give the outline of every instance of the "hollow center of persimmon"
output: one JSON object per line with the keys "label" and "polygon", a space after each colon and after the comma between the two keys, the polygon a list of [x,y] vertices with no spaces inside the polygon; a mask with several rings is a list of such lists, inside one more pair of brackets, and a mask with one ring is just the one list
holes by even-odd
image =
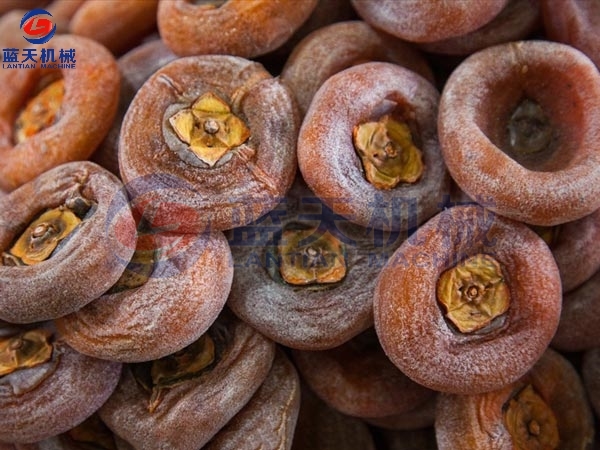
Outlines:
{"label": "hollow center of persimmon", "polygon": [[376,122],[367,122],[355,126],[353,130],[353,140],[355,148],[361,160],[366,179],[376,188],[382,190],[392,189],[400,183],[415,183],[422,175],[424,168],[421,150],[415,146],[409,126],[405,123],[396,120],[390,115],[386,115]]}
{"label": "hollow center of persimmon", "polygon": [[437,283],[437,300],[444,308],[448,319],[463,333],[470,333],[482,329],[508,310],[510,303],[510,294],[508,286],[505,281],[500,263],[491,256],[484,254],[478,254],[464,260],[441,274]]}
{"label": "hollow center of persimmon", "polygon": [[542,397],[536,392],[532,385],[527,385],[508,401],[504,410],[504,421],[506,428],[511,436],[516,449],[521,450],[550,450],[558,448],[560,441],[557,420],[552,410]]}
{"label": "hollow center of persimmon", "polygon": [[8,252],[3,253],[3,260],[5,264],[18,265],[34,265],[46,260],[50,257],[60,242],[72,233],[82,220],[77,216],[73,210],[64,205],[58,207],[45,212],[32,222],[17,240]]}
{"label": "hollow center of persimmon", "polygon": [[30,368],[45,363],[51,359],[53,348],[50,342],[50,333],[44,330],[37,329],[33,330],[29,330],[13,336],[0,338],[0,377],[11,373],[21,369]]}
{"label": "hollow center of persimmon", "polygon": [[284,281],[293,285],[326,284],[340,282],[345,276],[347,269],[344,244],[329,232],[320,233],[317,229],[311,229],[290,229],[284,230],[278,248],[280,259],[280,273]]}
{"label": "hollow center of persimmon", "polygon": [[510,118],[508,125],[509,141],[511,149],[516,155],[528,155],[540,152],[548,148],[553,136],[553,131],[552,126],[548,117],[541,106],[535,101],[526,98],[516,107]]}
{"label": "hollow center of persimmon", "polygon": [[138,381],[150,394],[150,398],[148,404],[148,412],[153,413],[160,404],[167,390],[171,389],[179,385],[188,380],[198,378],[210,366],[215,362],[216,356],[215,343],[208,333],[204,333],[199,339],[183,349],[173,354],[154,361],[151,364],[149,378],[147,381],[141,377],[137,377]]}
{"label": "hollow center of persimmon", "polygon": [[51,83],[43,89],[34,97],[30,99],[18,116],[15,123],[14,138],[17,144],[21,143],[32,136],[56,123],[64,97],[64,79],[61,78]]}
{"label": "hollow center of persimmon", "polygon": [[70,439],[77,443],[82,445],[83,448],[91,448],[101,450],[118,450],[114,439],[113,434],[107,426],[102,422],[97,413],[95,413],[83,422],[70,430],[67,433]]}
{"label": "hollow center of persimmon", "polygon": [[169,118],[169,122],[178,138],[189,146],[189,150],[198,158],[210,167],[214,166],[229,150],[242,144],[250,137],[250,131],[243,121],[232,112],[228,103],[213,93],[209,92],[199,97],[189,108],[182,109]]}

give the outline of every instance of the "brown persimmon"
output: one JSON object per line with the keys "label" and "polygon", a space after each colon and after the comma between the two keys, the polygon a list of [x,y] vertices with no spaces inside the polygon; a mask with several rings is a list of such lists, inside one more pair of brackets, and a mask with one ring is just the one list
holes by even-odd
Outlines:
{"label": "brown persimmon", "polygon": [[450,174],[462,189],[471,197],[486,196],[492,200],[486,207],[510,218],[535,225],[549,226],[576,220],[590,214],[600,207],[600,112],[596,106],[600,98],[600,75],[592,62],[578,50],[563,44],[545,41],[521,41],[489,47],[470,56],[457,67],[448,80],[441,95],[439,115],[439,137],[443,155]]}
{"label": "brown persimmon", "polygon": [[106,450],[134,450],[134,448],[111,431],[101,420],[96,412],[82,422],[70,429],[58,435],[50,437],[39,442],[28,444],[17,444],[9,449],[4,449],[0,444],[0,450],[79,450],[95,448]]}
{"label": "brown persimmon", "polygon": [[479,28],[493,19],[505,7],[509,0],[490,0],[471,2],[448,0],[406,0],[402,1],[390,0],[352,0],[352,4],[360,16],[374,27],[381,29],[402,39],[413,42],[431,42],[462,35]]}
{"label": "brown persimmon", "polygon": [[[102,45],[83,37],[68,35],[54,36],[44,49],[53,51],[57,59],[60,50],[74,50],[75,68],[43,68],[38,64],[35,68],[17,71],[7,70],[0,71],[0,89],[4,92],[0,110],[0,189],[12,190],[55,166],[72,161],[88,159],[110,128],[117,109],[120,77],[115,59]],[[63,65],[48,62],[48,67]]]}
{"label": "brown persimmon", "polygon": [[410,411],[425,403],[431,398],[435,397],[434,392],[412,381],[390,362],[380,346],[374,329],[371,328],[341,345],[332,349],[321,351],[307,351],[293,350],[292,355],[300,374],[311,390],[331,407],[346,415],[368,419],[396,415]]}
{"label": "brown persimmon", "polygon": [[300,411],[293,441],[292,450],[337,450],[341,449],[350,450],[375,450],[375,443],[369,428],[364,421],[354,417],[347,416],[331,408],[314,394],[307,386],[302,384]]}
{"label": "brown persimmon", "polygon": [[105,138],[90,158],[90,160],[104,167],[119,177],[118,144],[123,119],[130,104],[138,90],[149,77],[157,70],[176,58],[176,55],[169,50],[160,39],[154,39],[136,47],[120,57],[117,62],[121,76],[121,80],[118,109],[112,126]]}
{"label": "brown persimmon", "polygon": [[145,36],[153,31],[156,27],[158,0],[128,0],[116,2],[107,2],[103,0],[88,0],[76,11],[69,24],[69,31],[73,34],[87,37],[96,41],[103,45],[115,54],[120,54],[130,49]]}
{"label": "brown persimmon", "polygon": [[600,254],[596,250],[596,244],[600,239],[600,208],[591,214],[580,219],[552,227],[533,227],[548,244],[553,254],[560,272],[563,292],[569,293],[591,278],[600,268]]}
{"label": "brown persimmon", "polygon": [[416,430],[433,427],[435,418],[435,410],[438,394],[436,393],[423,403],[410,410],[403,413],[388,416],[373,418],[364,418],[365,422],[379,429],[397,431],[405,431]]}
{"label": "brown persimmon", "polygon": [[574,290],[564,294],[560,321],[555,335],[552,340],[552,346],[562,351],[571,352],[582,351],[600,346],[600,330],[598,326],[600,319],[600,270],[589,279]]}
{"label": "brown persimmon", "polygon": [[111,173],[91,162],[79,161],[61,165],[43,174],[0,199],[0,319],[17,323],[36,322],[56,318],[75,311],[100,296],[119,279],[135,250],[136,226],[122,183]]}
{"label": "brown persimmon", "polygon": [[317,0],[218,0],[214,2],[204,2],[197,4],[184,0],[160,0],[158,8],[158,25],[160,36],[167,46],[180,56],[208,54],[226,54],[250,58],[270,52],[285,43],[310,15],[317,4]]}
{"label": "brown persimmon", "polygon": [[559,322],[562,297],[559,273],[552,255],[544,241],[526,225],[498,216],[478,205],[449,208],[432,218],[398,248],[379,275],[374,297],[375,327],[384,351],[397,367],[415,381],[431,389],[450,393],[471,394],[498,389],[516,380],[529,370],[549,345]]}
{"label": "brown persimmon", "polygon": [[555,351],[548,349],[528,373],[518,380],[498,390],[477,395],[440,394],[437,405],[435,430],[439,450],[454,450],[458,448],[466,448],[479,450],[514,449],[590,449],[594,439],[594,424],[592,412],[581,378],[569,361]]}
{"label": "brown persimmon", "polygon": [[550,0],[540,0],[543,21],[546,34],[549,39],[570,45],[585,53],[600,69],[600,6],[596,0],[564,0],[557,2]]}
{"label": "brown persimmon", "polygon": [[418,225],[436,213],[443,193],[447,192],[449,181],[437,138],[437,107],[439,95],[434,86],[419,75],[405,68],[387,62],[367,62],[344,70],[330,77],[316,93],[302,124],[298,140],[298,164],[303,177],[311,190],[333,211],[362,226],[405,232],[414,221]]}
{"label": "brown persimmon", "polygon": [[[13,48],[13,49],[22,47],[25,42],[21,28],[21,23],[22,19],[29,9],[26,1],[17,0],[20,5],[2,14],[2,9],[8,1],[1,2],[0,8],[0,44],[3,49]],[[64,34],[68,32],[69,22],[77,10],[85,0],[54,0],[43,8],[51,17],[51,22],[55,25],[55,34]]]}
{"label": "brown persimmon", "polygon": [[49,323],[23,328],[18,331],[0,335],[0,442],[33,443],[67,431],[93,414],[109,397],[118,384],[122,364],[93,358],[80,354],[68,346],[55,331]]}
{"label": "brown persimmon", "polygon": [[175,448],[183,450],[197,450],[204,445],[243,408],[264,381],[271,367],[275,354],[275,344],[225,310],[203,336],[196,342],[174,354],[154,361],[125,365],[121,379],[113,394],[99,410],[100,417],[112,431],[136,448],[152,449]]}
{"label": "brown persimmon", "polygon": [[173,353],[197,340],[211,325],[224,307],[231,287],[233,268],[229,247],[223,234],[219,231],[207,232],[202,235],[163,233],[150,229],[139,232],[137,250],[120,280],[101,296],[86,306],[55,321],[57,328],[66,342],[80,352],[95,357],[123,362],[137,362],[158,359]]}
{"label": "brown persimmon", "polygon": [[339,346],[372,325],[372,296],[376,275],[389,256],[405,238],[399,233],[382,233],[359,226],[333,213],[307,187],[300,176],[296,181],[284,199],[273,211],[247,226],[229,230],[229,241],[235,266],[233,282],[228,305],[237,316],[274,341],[291,348],[306,350],[323,350]]}
{"label": "brown persimmon", "polygon": [[336,23],[320,28],[307,36],[297,44],[287,60],[280,76],[292,89],[298,101],[302,113],[305,114],[316,91],[330,76],[354,65],[370,61],[387,61],[407,68],[421,75],[433,83],[433,74],[423,56],[411,45],[396,38],[371,28],[368,24],[362,21],[355,20]]}
{"label": "brown persimmon", "polygon": [[418,46],[421,50],[432,53],[454,55],[467,55],[487,47],[501,43],[525,39],[541,25],[540,0],[510,0],[497,16],[481,27],[468,33],[438,41],[423,43]]}
{"label": "brown persimmon", "polygon": [[257,58],[258,61],[265,65],[272,74],[280,74],[283,66],[290,55],[298,43],[308,35],[316,30],[337,22],[353,20],[357,18],[356,14],[349,0],[317,0],[317,4],[308,18],[283,45],[268,53]]}
{"label": "brown persimmon", "polygon": [[282,349],[278,349],[270,371],[265,380],[250,400],[215,436],[203,449],[208,450],[251,450],[259,448],[263,450],[282,450],[291,448],[300,405],[300,381],[297,371]]}
{"label": "brown persimmon", "polygon": [[243,225],[256,219],[275,207],[291,186],[296,169],[296,145],[299,122],[298,112],[292,94],[284,84],[269,74],[260,64],[238,57],[223,55],[206,55],[176,59],[158,70],[143,84],[132,101],[124,118],[119,143],[119,163],[121,175],[127,187],[134,208],[143,216],[148,213],[162,215],[167,220],[172,217],[182,217],[180,232],[202,232],[206,227],[221,230]]}

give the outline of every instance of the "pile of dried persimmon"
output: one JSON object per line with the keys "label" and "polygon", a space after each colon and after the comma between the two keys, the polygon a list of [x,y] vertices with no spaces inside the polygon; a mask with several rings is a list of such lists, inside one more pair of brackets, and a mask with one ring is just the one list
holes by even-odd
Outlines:
{"label": "pile of dried persimmon", "polygon": [[590,450],[595,448],[600,398],[600,0],[4,0],[0,10],[0,450],[104,449],[109,450],[289,449],[298,450]]}

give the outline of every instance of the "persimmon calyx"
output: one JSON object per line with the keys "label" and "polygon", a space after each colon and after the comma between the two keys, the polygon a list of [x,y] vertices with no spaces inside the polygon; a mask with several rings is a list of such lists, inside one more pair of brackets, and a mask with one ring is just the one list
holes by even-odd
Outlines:
{"label": "persimmon calyx", "polygon": [[339,282],[345,277],[347,269],[344,244],[327,231],[321,234],[315,229],[288,229],[283,231],[278,249],[281,261],[280,273],[284,281],[292,285],[327,284]]}
{"label": "persimmon calyx", "polygon": [[560,441],[557,420],[551,408],[535,390],[529,383],[507,402],[504,409],[504,424],[511,437],[517,450],[553,450],[559,447]]}
{"label": "persimmon calyx", "polygon": [[145,372],[143,363],[137,366],[143,368],[139,371],[134,371],[134,375],[140,384],[150,395],[148,406],[148,412],[153,413],[161,403],[166,392],[188,380],[198,378],[210,366],[216,361],[216,349],[214,341],[209,334],[205,333],[197,340],[180,351],[151,362],[149,373]]}
{"label": "persimmon calyx", "polygon": [[30,368],[44,363],[50,360],[52,356],[53,347],[50,341],[51,334],[44,330],[37,329],[26,331],[12,336],[0,338],[0,376],[4,376],[21,369]]}
{"label": "persimmon calyx", "polygon": [[516,107],[510,118],[508,125],[509,141],[512,151],[520,155],[527,155],[536,153],[545,150],[549,145],[553,136],[553,130],[549,119],[540,105],[536,102],[526,98]]}
{"label": "persimmon calyx", "polygon": [[446,311],[446,317],[463,333],[470,333],[482,329],[493,320],[506,312],[510,305],[510,291],[503,275],[500,263],[490,256],[485,254],[478,254],[464,260],[441,274],[437,284],[437,299]]}
{"label": "persimmon calyx", "polygon": [[107,292],[107,294],[112,294],[141,287],[150,279],[154,270],[156,262],[156,251],[152,248],[142,248],[142,243],[146,241],[138,233],[138,238],[137,247],[130,261],[119,279]]}
{"label": "persimmon calyx", "polygon": [[31,223],[11,248],[8,253],[3,254],[4,259],[7,258],[18,265],[34,265],[46,260],[50,257],[60,242],[72,233],[82,221],[70,208],[63,205],[60,207],[48,210]]}
{"label": "persimmon calyx", "polygon": [[18,144],[23,142],[32,136],[54,124],[58,119],[61,106],[63,102],[65,90],[64,85],[64,79],[61,78],[51,83],[43,89],[27,103],[16,119],[14,135],[15,141]]}
{"label": "persimmon calyx", "polygon": [[355,148],[361,160],[366,179],[377,189],[386,190],[392,189],[400,183],[416,183],[422,175],[424,168],[422,153],[414,144],[409,126],[405,123],[393,119],[390,115],[386,115],[376,122],[367,122],[355,126],[353,130],[353,140]]}
{"label": "persimmon calyx", "polygon": [[241,119],[232,113],[230,106],[222,99],[213,93],[209,92],[199,97],[190,108],[182,109],[169,118],[169,122],[178,138],[189,146],[190,151],[211,168],[231,149],[240,145],[247,141],[251,134],[249,129]]}

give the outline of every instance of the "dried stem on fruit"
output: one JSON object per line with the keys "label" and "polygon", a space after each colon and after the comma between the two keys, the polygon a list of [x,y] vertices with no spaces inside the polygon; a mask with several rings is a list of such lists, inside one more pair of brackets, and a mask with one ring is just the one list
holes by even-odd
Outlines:
{"label": "dried stem on fruit", "polygon": [[15,123],[14,139],[17,144],[21,143],[28,138],[49,127],[54,124],[57,120],[64,96],[64,81],[62,78],[53,82],[40,91],[37,95],[30,100],[19,115]]}
{"label": "dried stem on fruit", "polygon": [[33,265],[39,263],[48,259],[61,241],[71,234],[82,221],[73,210],[63,205],[57,208],[51,209],[45,212],[30,224],[23,234],[17,240],[8,253],[3,253],[4,262],[19,265]]}
{"label": "dried stem on fruit", "polygon": [[508,310],[510,303],[510,292],[503,275],[500,263],[490,256],[485,254],[478,254],[468,258],[440,275],[437,285],[437,294],[438,302],[442,304],[446,311],[446,317],[463,333],[470,333],[482,329]]}
{"label": "dried stem on fruit", "polygon": [[385,115],[377,122],[367,122],[355,126],[353,130],[353,138],[355,149],[360,157],[367,180],[378,189],[385,190],[394,188],[400,183],[415,183],[421,176],[424,169],[421,150],[416,147],[413,141],[410,129],[407,124],[394,119],[389,115]]}
{"label": "dried stem on fruit", "polygon": [[504,417],[505,425],[511,436],[516,449],[521,450],[550,450],[557,449],[560,442],[557,421],[553,411],[540,395],[535,391],[532,385],[527,385],[509,400],[505,406]]}
{"label": "dried stem on fruit", "polygon": [[278,249],[281,260],[280,273],[283,279],[288,283],[293,285],[326,284],[340,282],[344,277],[346,273],[345,247],[337,238],[327,231],[321,234],[315,229],[288,229],[283,231]]}
{"label": "dried stem on fruit", "polygon": [[215,362],[216,356],[215,343],[209,334],[205,333],[196,341],[178,352],[152,362],[148,373],[144,370],[146,366],[142,364],[136,366],[139,370],[133,372],[140,384],[150,395],[148,406],[148,412],[153,413],[162,401],[166,391],[188,380],[201,376],[204,371]]}
{"label": "dried stem on fruit", "polygon": [[202,161],[212,167],[231,149],[244,143],[250,136],[250,131],[241,119],[232,113],[230,106],[221,98],[212,93],[208,92],[199,97],[190,108],[181,109],[168,120],[179,139],[189,145],[190,150]]}
{"label": "dried stem on fruit", "polygon": [[112,294],[123,291],[137,288],[142,286],[148,281],[152,274],[156,261],[156,252],[153,248],[147,249],[143,249],[140,245],[143,240],[143,235],[138,235],[138,245],[132,258],[119,279],[107,292],[107,294]]}
{"label": "dried stem on fruit", "polygon": [[49,341],[51,336],[50,333],[44,330],[37,329],[23,332],[13,336],[0,338],[0,376],[6,375],[20,369],[30,368],[44,363],[50,360],[52,356],[53,348]]}

